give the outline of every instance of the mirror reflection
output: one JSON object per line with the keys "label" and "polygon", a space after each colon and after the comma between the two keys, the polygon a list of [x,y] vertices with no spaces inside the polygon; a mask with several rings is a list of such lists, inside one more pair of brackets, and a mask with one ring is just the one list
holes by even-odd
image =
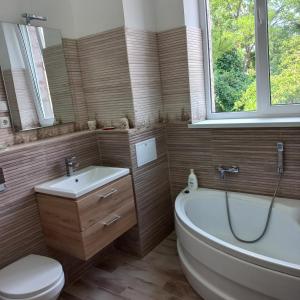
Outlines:
{"label": "mirror reflection", "polygon": [[40,127],[44,127],[74,122],[74,115],[71,95],[63,48],[62,39],[60,31],[46,28],[0,22],[0,64],[8,100],[11,117],[13,126],[16,131],[26,130]]}

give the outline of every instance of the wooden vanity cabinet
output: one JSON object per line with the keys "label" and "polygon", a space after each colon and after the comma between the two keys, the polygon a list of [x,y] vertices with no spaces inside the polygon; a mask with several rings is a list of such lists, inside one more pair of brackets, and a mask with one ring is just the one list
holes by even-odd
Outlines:
{"label": "wooden vanity cabinet", "polygon": [[77,199],[71,199],[38,193],[37,197],[42,225],[47,245],[53,248],[64,252],[83,260],[87,260],[124,233],[134,226],[137,222],[133,190],[131,176],[128,175],[89,193]]}

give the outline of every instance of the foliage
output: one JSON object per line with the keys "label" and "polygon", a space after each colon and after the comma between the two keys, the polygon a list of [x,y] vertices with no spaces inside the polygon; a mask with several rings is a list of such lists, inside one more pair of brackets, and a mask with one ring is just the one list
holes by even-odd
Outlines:
{"label": "foliage", "polygon": [[226,52],[217,60],[215,68],[215,89],[216,99],[217,111],[221,112],[226,111],[231,111],[235,108],[235,104],[241,97],[243,93],[251,82],[250,76],[244,72],[243,59],[242,55],[238,53],[236,49],[232,49],[231,51]]}
{"label": "foliage", "polygon": [[[212,52],[214,76],[214,86],[215,90],[217,111],[247,111],[256,109],[255,55],[255,43],[254,0],[210,0],[210,9],[212,25],[211,35],[212,41]],[[300,0],[268,0],[270,76],[272,100],[272,104],[286,104],[300,102],[299,80],[300,76]]]}

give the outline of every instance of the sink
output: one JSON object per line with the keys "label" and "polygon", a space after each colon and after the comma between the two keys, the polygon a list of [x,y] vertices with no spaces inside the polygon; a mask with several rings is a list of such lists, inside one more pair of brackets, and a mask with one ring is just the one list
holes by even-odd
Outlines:
{"label": "sink", "polygon": [[81,170],[77,172],[71,177],[66,176],[55,179],[36,186],[35,187],[36,192],[58,196],[68,198],[75,199],[80,197],[100,187],[128,174],[129,174],[129,169],[123,168],[119,168],[99,166],[91,166]]}

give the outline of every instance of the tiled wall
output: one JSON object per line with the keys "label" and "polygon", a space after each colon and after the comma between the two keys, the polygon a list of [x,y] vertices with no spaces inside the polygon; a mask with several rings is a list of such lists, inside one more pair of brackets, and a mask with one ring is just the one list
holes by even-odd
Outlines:
{"label": "tiled wall", "polygon": [[[203,80],[202,39],[200,29],[182,27],[157,34],[128,28],[119,28],[82,38],[78,40],[64,39],[64,49],[72,96],[75,118],[75,130],[86,129],[88,119],[97,119],[100,126],[118,126],[120,118],[128,117],[132,126],[140,127],[146,127],[163,119],[171,121],[185,119],[199,120],[205,118],[205,108]],[[0,142],[10,144],[13,139],[8,131],[5,131],[6,140]]]}
{"label": "tiled wall", "polygon": [[[95,133],[76,133],[71,135],[46,140],[25,145],[16,146],[12,149],[0,154],[0,166],[3,168],[7,186],[7,191],[0,194],[0,268],[9,263],[29,253],[48,254],[41,229],[37,205],[35,198],[34,185],[52,179],[65,173],[64,158],[71,155],[76,155],[82,167],[100,163]],[[73,260],[68,257],[62,256],[60,258],[63,263],[66,262],[65,267],[69,276],[83,266],[81,261]]]}
{"label": "tiled wall", "polygon": [[203,52],[202,35],[202,31],[198,28],[190,28],[186,28],[187,41],[188,57],[189,83],[190,100],[191,114],[191,118],[193,122],[197,122],[206,118],[206,104],[204,74],[204,63]]}
{"label": "tiled wall", "polygon": [[[142,131],[131,130],[130,132],[126,131],[103,132],[99,134],[92,132],[75,133],[63,136],[27,144],[16,146],[5,152],[0,152],[0,166],[3,168],[7,186],[7,191],[0,194],[0,268],[5,265],[27,254],[32,253],[57,257],[63,264],[68,277],[72,279],[83,268],[88,267],[90,262],[86,263],[46,248],[41,228],[35,194],[33,187],[40,183],[60,176],[65,173],[64,157],[73,155],[77,157],[81,167],[97,164],[112,166],[127,167],[132,170],[138,216],[138,225],[122,238],[117,241],[118,246],[139,255],[144,255],[154,247],[169,234],[173,227],[173,218],[168,171],[167,153],[164,128],[159,127]],[[136,165],[135,143],[153,137],[157,139],[158,159],[140,168]]]}
{"label": "tiled wall", "polygon": [[[131,153],[133,178],[137,205],[139,231],[141,250],[143,256],[151,250],[173,230],[173,211],[171,201],[169,178],[167,152],[165,137],[165,132],[164,128],[156,128],[158,129],[147,130],[140,132],[130,134],[129,139]],[[156,140],[158,159],[141,167],[137,167],[135,144],[150,138],[155,138]]]}
{"label": "tiled wall", "polygon": [[204,119],[206,114],[205,101],[204,76],[202,40],[201,30],[196,28],[180,27],[181,28],[172,29],[164,32],[158,33],[158,38],[160,65],[162,92],[163,96],[164,112],[168,117],[168,121],[185,120],[190,119],[193,121],[198,121]]}
{"label": "tiled wall", "polygon": [[113,30],[79,39],[78,45],[83,84],[83,88],[88,110],[89,119],[95,119],[95,116],[104,126],[110,126],[116,124],[120,118],[127,116],[134,123],[134,112],[127,54],[125,32],[125,28],[118,28]]}
{"label": "tiled wall", "polygon": [[152,32],[148,32],[126,28],[126,38],[128,57],[129,68],[131,85],[135,115],[135,122],[137,127],[143,127],[158,122],[160,117],[163,113],[163,105],[162,100],[160,75],[158,49],[157,34]]}
{"label": "tiled wall", "polygon": [[78,41],[73,39],[63,39],[63,44],[65,55],[66,64],[68,73],[71,92],[72,96],[73,106],[75,117],[75,124],[76,130],[81,130],[87,128],[88,115],[86,103],[83,90],[82,77],[78,49]]}
{"label": "tiled wall", "polygon": [[187,45],[186,28],[180,28],[158,33],[159,56],[160,62],[160,67],[162,90],[164,107],[164,111],[168,118],[168,120],[181,120],[183,110],[191,116],[190,104],[189,85],[188,66]]}
{"label": "tiled wall", "polygon": [[46,71],[48,80],[49,88],[51,92],[51,99],[53,106],[55,118],[59,124],[63,124],[71,122],[75,122],[75,117],[72,103],[73,104],[71,92],[69,85],[69,80],[66,66],[64,50],[63,45],[59,45],[53,46],[43,49],[43,54],[45,66]]}
{"label": "tiled wall", "polygon": [[[107,133],[103,132],[98,135],[102,161],[106,165],[131,168],[133,179],[136,198],[136,205],[138,217],[138,226],[132,230],[119,240],[118,245],[127,251],[130,250],[140,255],[145,255],[173,230],[173,214],[171,200],[168,169],[167,152],[165,140],[165,131],[163,127],[157,127],[159,128],[147,129],[140,131],[131,130],[129,134],[126,132],[113,132]],[[158,159],[144,166],[138,168],[136,160],[135,143],[145,140],[150,138],[155,138],[157,143]]]}
{"label": "tiled wall", "polygon": [[224,189],[224,182],[219,179],[219,175],[216,169],[219,165],[232,166],[236,166],[240,167],[240,174],[227,177],[227,186],[228,190],[267,195],[273,195],[278,179],[277,170],[277,156],[276,143],[280,141],[284,142],[285,146],[285,170],[278,196],[299,199],[300,189],[300,128],[274,128],[242,129],[188,129],[186,124],[168,124],[167,129],[167,141],[169,157],[171,186],[173,198],[175,198],[179,191],[186,186],[190,168],[194,168],[199,180],[200,186],[211,188]]}

